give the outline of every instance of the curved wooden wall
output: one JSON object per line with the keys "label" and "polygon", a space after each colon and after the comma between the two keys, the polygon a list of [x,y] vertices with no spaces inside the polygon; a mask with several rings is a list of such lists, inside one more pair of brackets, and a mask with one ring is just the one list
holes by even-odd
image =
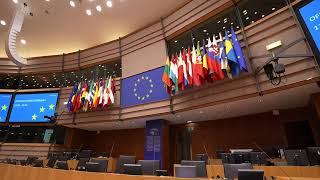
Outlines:
{"label": "curved wooden wall", "polygon": [[[180,33],[201,22],[199,19],[203,20],[219,12],[232,5],[232,0],[194,0],[161,21],[141,30],[120,39],[95,47],[77,52],[60,56],[44,57],[35,58],[29,61],[33,64],[20,70],[22,73],[35,72],[70,70],[88,66],[92,64],[97,64],[122,58],[122,78],[124,78],[165,65],[165,38],[169,39]],[[226,80],[206,85],[200,88],[189,89],[177,95],[172,98],[173,111],[177,112],[229,102],[257,96],[315,82],[319,80],[319,72],[316,67],[315,60],[311,58],[287,58],[280,61],[286,65],[286,81],[278,86],[271,85],[266,76],[262,71],[256,77],[251,73],[243,74],[241,77],[234,80]],[[287,6],[244,28],[247,45],[243,40],[243,36],[239,34],[239,39],[242,40],[242,45],[246,50],[246,54],[249,55],[253,70],[265,63],[269,54],[266,49],[265,46],[280,39],[285,46],[304,36]],[[59,119],[59,123],[64,125],[81,124],[97,124],[121,120],[127,120],[171,113],[170,104],[169,100],[122,109],[120,107],[120,78],[117,81],[117,92],[116,105],[105,111],[72,114],[67,112],[64,103],[67,101],[71,88],[62,88],[58,107]],[[285,51],[284,54],[301,53],[310,52],[310,49],[304,41],[302,41]],[[9,61],[0,61],[0,72],[13,73],[18,72],[18,68]],[[163,30],[161,23],[165,26]]]}

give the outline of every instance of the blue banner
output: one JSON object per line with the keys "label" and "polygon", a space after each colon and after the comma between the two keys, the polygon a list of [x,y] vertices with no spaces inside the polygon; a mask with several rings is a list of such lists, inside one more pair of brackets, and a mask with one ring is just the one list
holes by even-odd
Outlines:
{"label": "blue banner", "polygon": [[163,128],[165,121],[163,120],[152,120],[146,122],[145,132],[145,136],[144,145],[145,146],[144,151],[144,159],[147,160],[160,160],[160,168],[162,165],[162,156],[163,158],[162,152],[163,132]]}
{"label": "blue banner", "polygon": [[6,118],[8,113],[11,100],[12,96],[11,94],[0,94],[0,123],[2,123],[6,121]]}
{"label": "blue banner", "polygon": [[121,88],[121,107],[124,108],[148,103],[155,102],[168,99],[169,97],[162,81],[162,76],[164,69],[163,67],[152,70],[128,78],[122,79]]}
{"label": "blue banner", "polygon": [[312,1],[301,8],[299,10],[302,17],[318,49],[319,52],[320,50],[320,8],[320,0],[314,0]]}
{"label": "blue banner", "polygon": [[44,116],[49,116],[49,117],[53,116],[56,110],[56,105],[58,97],[58,93],[38,93],[34,94],[17,94],[14,101],[13,106],[10,117],[9,122],[14,123],[18,122],[21,123],[26,123],[30,122],[35,123],[44,122],[48,122],[49,120],[44,118]]}

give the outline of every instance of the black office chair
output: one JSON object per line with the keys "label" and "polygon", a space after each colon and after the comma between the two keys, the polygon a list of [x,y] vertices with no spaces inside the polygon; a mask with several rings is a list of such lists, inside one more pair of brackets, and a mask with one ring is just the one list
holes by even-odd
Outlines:
{"label": "black office chair", "polygon": [[142,171],[143,175],[156,175],[156,171],[160,169],[160,160],[140,160],[136,163],[142,165]]}
{"label": "black office chair", "polygon": [[53,168],[57,160],[57,157],[53,156],[51,156],[48,160],[48,162],[46,166],[52,168]]}
{"label": "black office chair", "polygon": [[122,174],[124,173],[124,164],[135,164],[135,160],[136,156],[130,156],[120,155],[116,165],[116,171],[114,172]]}
{"label": "black office chair", "polygon": [[299,149],[297,150],[285,150],[284,152],[286,159],[288,163],[288,165],[295,166],[308,166],[309,164],[309,162],[306,150]]}
{"label": "black office chair", "polygon": [[33,163],[33,167],[43,167],[43,160],[39,159],[36,159]]}
{"label": "black office chair", "polygon": [[33,165],[34,161],[38,159],[38,157],[30,156],[28,156],[26,161],[26,165]]}
{"label": "black office chair", "polygon": [[252,164],[248,163],[245,163],[241,164],[225,164],[223,165],[224,167],[225,178],[232,179],[237,178],[238,176],[238,170],[241,169],[253,169],[253,168]]}
{"label": "black office chair", "polygon": [[123,165],[124,173],[124,174],[133,175],[140,175],[144,174],[142,172],[142,165],[140,164],[125,164]]}
{"label": "black office chair", "polygon": [[91,158],[89,162],[86,162],[86,170],[90,172],[107,172],[108,160],[109,159],[101,158]]}
{"label": "black office chair", "polygon": [[264,180],[264,172],[263,170],[243,169],[239,169],[238,172],[238,180]]}
{"label": "black office chair", "polygon": [[181,178],[197,178],[197,170],[196,166],[192,166],[180,165],[176,165],[175,168],[175,176]]}
{"label": "black office chair", "polygon": [[250,152],[250,161],[252,164],[265,165],[268,163],[267,160],[267,155],[263,152]]}
{"label": "black office chair", "polygon": [[86,169],[86,163],[89,162],[90,159],[88,158],[79,158],[79,161],[76,169],[80,171],[85,171]]}
{"label": "black office chair", "polygon": [[205,161],[206,164],[208,164],[208,155],[206,154],[196,154],[195,157],[196,155],[195,161]]}
{"label": "black office chair", "polygon": [[224,164],[235,164],[235,160],[231,153],[221,153],[221,157],[223,165]]}
{"label": "black office chair", "polygon": [[207,177],[207,174],[206,165],[205,161],[194,161],[186,160],[182,160],[181,163],[182,166],[195,166],[196,168],[196,176],[199,177]]}
{"label": "black office chair", "polygon": [[56,166],[56,169],[68,170],[68,165],[66,161],[58,161],[60,160],[56,161],[55,168]]}

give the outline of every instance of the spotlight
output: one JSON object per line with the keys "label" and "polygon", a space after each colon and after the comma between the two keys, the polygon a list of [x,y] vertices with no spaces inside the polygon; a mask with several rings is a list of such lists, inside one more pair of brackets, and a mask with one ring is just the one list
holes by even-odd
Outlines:
{"label": "spotlight", "polygon": [[113,5],[112,0],[107,0],[106,4],[108,7],[112,7]]}
{"label": "spotlight", "polygon": [[87,15],[90,16],[92,15],[92,13],[90,9],[87,9],[86,12]]}
{"label": "spotlight", "polygon": [[99,5],[97,5],[96,8],[97,11],[100,12],[102,11],[102,7]]}
{"label": "spotlight", "polygon": [[75,7],[75,2],[71,0],[70,2],[69,0],[69,3],[71,7]]}
{"label": "spotlight", "polygon": [[6,22],[3,20],[2,21],[1,19],[0,24],[4,26],[6,25]]}
{"label": "spotlight", "polygon": [[16,5],[18,2],[18,0],[12,0]]}
{"label": "spotlight", "polygon": [[25,39],[22,39],[20,40],[21,44],[26,45],[26,43],[27,43]]}

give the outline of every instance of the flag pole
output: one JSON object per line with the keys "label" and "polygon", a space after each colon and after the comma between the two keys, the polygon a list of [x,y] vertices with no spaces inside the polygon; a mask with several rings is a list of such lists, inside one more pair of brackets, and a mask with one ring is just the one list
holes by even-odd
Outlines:
{"label": "flag pole", "polygon": [[[165,32],[165,27],[163,22],[163,18],[161,17],[160,19],[161,27],[163,38],[164,39],[166,48],[165,47],[166,53],[166,54],[167,57],[165,58],[169,57],[169,61],[170,61],[169,50],[169,44],[166,37]],[[171,90],[170,89],[171,94],[170,92],[170,112],[171,114],[175,114],[174,110],[173,101],[173,95]]]}

